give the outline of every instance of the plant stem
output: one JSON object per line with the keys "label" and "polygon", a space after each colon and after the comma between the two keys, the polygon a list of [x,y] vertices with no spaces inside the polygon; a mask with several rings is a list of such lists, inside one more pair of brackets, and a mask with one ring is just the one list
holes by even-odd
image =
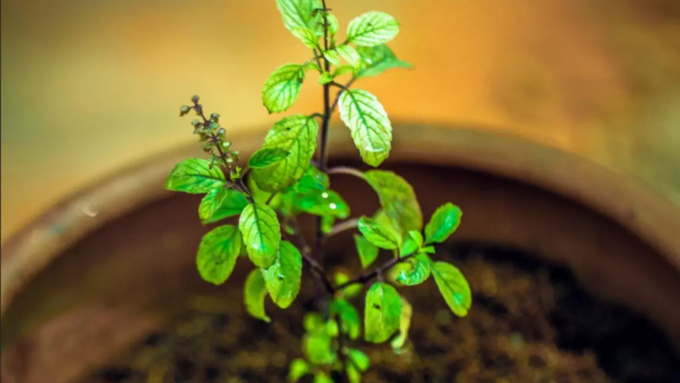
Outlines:
{"label": "plant stem", "polygon": [[350,230],[357,227],[358,219],[354,218],[353,219],[349,219],[338,224],[336,224],[326,236],[328,238],[347,230]]}
{"label": "plant stem", "polygon": [[400,263],[405,261],[415,256],[415,253],[401,258],[395,258],[385,263],[369,274],[362,275],[354,279],[335,287],[335,291],[339,291],[344,289],[352,284],[359,283],[363,284],[368,282],[375,278],[383,275],[387,272],[393,267]]}
{"label": "plant stem", "polygon": [[336,167],[329,169],[328,168],[327,174],[331,175],[332,174],[343,174],[350,175],[363,179],[365,179],[363,172],[357,169],[349,167],[339,166],[340,167]]}

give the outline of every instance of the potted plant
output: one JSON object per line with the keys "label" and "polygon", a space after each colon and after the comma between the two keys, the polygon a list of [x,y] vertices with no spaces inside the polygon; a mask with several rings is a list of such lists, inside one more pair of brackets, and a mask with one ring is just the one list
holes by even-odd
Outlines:
{"label": "potted plant", "polygon": [[[228,280],[241,254],[247,255],[254,268],[247,277],[244,288],[245,304],[250,315],[267,322],[271,321],[263,308],[267,296],[283,310],[295,302],[304,274],[313,278],[316,292],[316,311],[305,315],[304,358],[294,359],[290,366],[290,381],[296,381],[306,374],[314,374],[316,383],[332,382],[331,375],[337,373],[342,381],[357,382],[370,365],[369,357],[355,344],[362,332],[364,341],[375,343],[391,342],[392,349],[400,350],[408,336],[413,307],[392,285],[411,286],[425,282],[432,276],[451,312],[465,317],[472,303],[470,287],[460,271],[450,263],[437,260],[434,245],[445,241],[459,226],[462,214],[461,209],[449,202],[440,206],[425,225],[413,188],[401,177],[390,171],[372,170],[364,172],[348,167],[328,167],[329,131],[332,114],[338,109],[364,162],[376,168],[390,155],[393,128],[385,110],[376,97],[368,91],[351,87],[361,78],[377,75],[390,68],[411,66],[397,58],[387,45],[399,33],[399,23],[389,14],[373,11],[359,16],[348,23],[346,41],[336,40],[339,24],[324,0],[276,0],[287,29],[312,51],[307,61],[278,66],[265,82],[262,91],[262,101],[269,113],[283,113],[295,103],[308,71],[317,71],[323,91],[323,111],[315,113],[290,115],[278,121],[268,133],[261,148],[254,153],[243,167],[239,166],[239,151],[234,150],[217,113],[207,116],[198,96],[191,98],[192,104],[181,106],[180,117],[193,112],[199,117],[191,123],[210,159],[191,158],[178,163],[166,181],[167,190],[204,195],[197,211],[203,223],[211,223],[239,215],[238,225],[219,225],[204,236],[199,247],[196,261],[199,273],[208,282],[219,285]],[[348,219],[350,207],[341,196],[330,188],[328,174],[351,174],[368,183],[378,195],[382,208],[371,217]],[[331,275],[324,266],[324,244],[329,237],[356,228],[360,234],[355,235],[357,252],[365,272],[355,278],[344,274]],[[297,217],[304,214],[317,216],[314,240],[309,242],[300,230]],[[369,286],[365,296],[364,318],[347,299],[362,293],[363,285]],[[391,251],[393,258],[377,267],[373,265],[381,249]],[[340,78],[348,74],[350,79],[341,85]],[[391,282],[388,275],[396,270],[396,276]]]}

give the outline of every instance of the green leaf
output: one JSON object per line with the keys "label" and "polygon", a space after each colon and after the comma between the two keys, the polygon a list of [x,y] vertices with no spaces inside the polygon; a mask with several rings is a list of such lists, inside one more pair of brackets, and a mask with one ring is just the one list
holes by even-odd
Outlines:
{"label": "green leaf", "polygon": [[311,30],[305,27],[296,27],[291,30],[292,34],[303,42],[303,44],[309,48],[314,49],[318,49],[319,47],[318,40],[318,36]]}
{"label": "green leaf", "polygon": [[424,240],[422,235],[420,231],[414,230],[409,230],[408,233],[410,237],[414,239],[414,240],[418,246],[418,248],[422,247],[424,243]]}
{"label": "green leaf", "polygon": [[[245,196],[236,190],[220,188],[221,189],[214,189],[204,197],[199,206],[199,216],[201,219],[203,224],[213,223],[234,216],[239,215],[247,205],[248,202]],[[221,194],[221,196],[216,195],[210,196],[217,190],[216,194]],[[219,206],[217,204],[219,200]]]}
{"label": "green leaf", "polygon": [[347,73],[353,73],[353,75],[356,71],[356,68],[355,68],[350,65],[342,65],[335,70],[332,75],[333,78],[340,76]]}
{"label": "green leaf", "polygon": [[348,350],[348,357],[357,368],[362,372],[366,372],[370,367],[370,358],[364,353],[360,350],[352,348]]}
{"label": "green leaf", "polygon": [[393,339],[391,343],[391,347],[395,350],[401,349],[404,345],[408,337],[408,332],[410,328],[412,315],[412,307],[407,300],[402,297],[402,310],[400,318],[399,330],[399,334]]}
{"label": "green leaf", "polygon": [[296,64],[286,64],[277,68],[268,78],[265,82],[262,89],[262,100],[269,113],[275,113],[282,112],[288,109],[293,105],[297,98],[305,78],[305,71],[302,65]]}
{"label": "green leaf", "polygon": [[356,235],[355,233],[354,237],[358,254],[361,262],[362,268],[366,269],[376,260],[379,253],[379,248],[362,236]]}
{"label": "green leaf", "polygon": [[413,254],[417,249],[418,251],[418,245],[416,241],[411,237],[410,236],[405,238],[402,245],[399,253],[400,257],[404,257]]}
{"label": "green leaf", "polygon": [[326,323],[326,331],[329,336],[333,338],[337,337],[339,334],[339,329],[338,325],[336,321],[331,319],[327,322]]}
{"label": "green leaf", "polygon": [[330,185],[329,178],[327,174],[321,171],[314,166],[310,165],[302,177],[297,183],[292,186],[292,188],[295,192],[304,194],[309,193],[313,191],[322,191],[327,189]]}
{"label": "green leaf", "polygon": [[379,166],[384,160],[388,158],[391,147],[392,133],[392,127],[386,112],[375,96],[364,90],[345,90],[340,97],[339,106],[341,118],[350,130],[354,142],[359,151],[364,162],[374,167]]}
{"label": "green leaf", "polygon": [[425,229],[426,242],[427,244],[444,242],[458,227],[461,221],[462,213],[461,209],[451,203],[446,203],[437,209],[432,216]]}
{"label": "green leaf", "polygon": [[197,265],[199,273],[205,281],[218,285],[222,284],[228,279],[232,272],[239,255],[241,247],[241,236],[237,228],[231,225],[226,225],[215,228],[204,236],[199,246],[197,257]]}
{"label": "green leaf", "polygon": [[331,314],[338,316],[341,324],[342,332],[348,336],[352,341],[359,337],[361,330],[361,326],[359,313],[354,306],[345,299],[340,298],[334,300],[331,305]]}
{"label": "green leaf", "polygon": [[384,213],[400,233],[404,235],[411,230],[420,231],[423,225],[423,221],[421,209],[414,191],[410,184],[403,178],[393,172],[378,170],[372,170],[364,173],[364,178],[372,187],[378,195]]}
{"label": "green leaf", "polygon": [[455,315],[462,317],[466,316],[472,304],[472,300],[471,291],[468,283],[460,271],[452,265],[444,262],[436,262],[431,265],[431,270],[439,290],[449,307]]}
{"label": "green leaf", "polygon": [[223,187],[219,187],[212,190],[204,196],[199,205],[198,212],[199,217],[203,223],[204,222],[212,217],[217,209],[222,205],[223,201],[227,195],[226,191],[227,189]]}
{"label": "green leaf", "polygon": [[289,369],[288,380],[291,382],[296,382],[302,377],[310,372],[310,367],[308,363],[304,360],[300,358],[295,358],[290,364]]}
{"label": "green leaf", "polygon": [[323,85],[333,82],[334,79],[332,75],[328,72],[323,72],[319,78],[318,84]]}
{"label": "green leaf", "polygon": [[354,366],[350,364],[346,366],[347,379],[349,380],[349,383],[361,383],[361,374],[358,369]]}
{"label": "green leaf", "polygon": [[426,253],[427,254],[435,254],[435,250],[434,246],[429,246],[422,248],[422,252]]}
{"label": "green leaf", "polygon": [[175,167],[167,179],[165,185],[166,190],[185,192],[191,194],[201,194],[211,192],[213,189],[225,187],[225,177],[222,171],[216,166],[210,168],[211,161],[196,158],[192,158],[180,162]]}
{"label": "green leaf", "polygon": [[357,78],[370,77],[376,76],[389,69],[396,68],[402,68],[411,69],[412,65],[405,61],[399,60],[388,46],[384,45],[379,45],[372,47],[358,47],[357,52],[361,58],[361,62],[357,76]]}
{"label": "green leaf", "polygon": [[266,168],[260,169],[253,169],[253,179],[261,190],[269,192],[277,192],[294,184],[303,177],[309,166],[315,150],[317,142],[318,124],[315,119],[305,115],[298,114],[286,117],[275,124],[265,137],[263,148],[275,148],[287,151],[291,153],[282,160]]}
{"label": "green leaf", "polygon": [[303,321],[303,325],[306,332],[311,333],[316,332],[323,329],[324,323],[322,316],[318,313],[309,313],[305,315]]}
{"label": "green leaf", "polygon": [[425,254],[417,254],[415,257],[411,258],[407,261],[411,269],[401,270],[396,279],[401,285],[411,286],[421,284],[429,278],[431,272],[430,267],[430,260]]}
{"label": "green leaf", "polygon": [[310,362],[319,365],[331,364],[335,362],[336,358],[336,354],[332,346],[332,342],[331,338],[325,330],[325,325],[324,327],[324,331],[318,331],[306,334],[303,338],[303,344],[304,350]]}
{"label": "green leaf", "polygon": [[359,220],[357,226],[359,230],[364,236],[369,241],[377,247],[389,250],[398,249],[401,241],[397,232],[390,226],[380,225],[373,219],[363,216]]}
{"label": "green leaf", "polygon": [[272,320],[266,315],[265,310],[264,299],[267,295],[267,291],[262,273],[258,268],[251,271],[246,280],[244,290],[244,299],[247,312],[256,319],[260,319],[266,322],[270,322]]}
{"label": "green leaf", "polygon": [[341,219],[345,219],[349,216],[350,212],[349,206],[339,194],[331,190],[325,190],[321,191],[314,191],[304,194],[298,195],[294,202],[294,207],[296,211],[303,212],[314,215],[323,216],[330,216]]}
{"label": "green leaf", "polygon": [[343,45],[336,48],[341,57],[347,61],[352,67],[358,68],[361,63],[361,58],[358,53],[356,49],[351,46],[347,45]]}
{"label": "green leaf", "polygon": [[[344,288],[340,293],[344,298],[350,299],[360,294],[364,285],[360,283],[354,283]],[[338,271],[335,275],[335,281],[336,285],[340,286],[350,281],[350,277],[346,274]]]}
{"label": "green leaf", "polygon": [[340,62],[340,58],[336,49],[331,49],[323,52],[323,57],[333,65],[338,65]]}
{"label": "green leaf", "polygon": [[267,268],[275,262],[281,239],[280,227],[276,213],[266,205],[259,203],[254,204],[248,204],[243,211],[239,220],[239,228],[243,236],[243,240],[246,245],[250,260],[257,266],[261,268]]}
{"label": "green leaf", "polygon": [[280,245],[276,261],[270,267],[263,271],[267,289],[273,301],[280,307],[284,309],[290,306],[297,296],[300,289],[302,270],[302,257],[299,251],[294,245],[287,241],[282,241]]}
{"label": "green leaf", "polygon": [[263,148],[254,153],[249,159],[248,164],[251,168],[266,168],[275,164],[285,159],[289,156],[290,152],[282,148],[278,147],[266,147],[268,148]]}
{"label": "green leaf", "polygon": [[315,32],[318,36],[322,35],[323,31],[321,24],[322,20],[320,12],[314,12],[314,11],[323,7],[319,0],[276,0],[277,6],[282,16],[285,27],[291,31],[295,28],[303,27],[310,29]]}
{"label": "green leaf", "polygon": [[401,298],[395,289],[390,285],[380,282],[375,282],[368,291],[366,296],[365,313],[365,341],[373,343],[381,343],[386,341],[398,330],[402,306]]}
{"label": "green leaf", "polygon": [[325,17],[327,18],[328,26],[328,31],[330,36],[333,37],[336,35],[339,29],[339,24],[337,18],[331,13],[327,13]]}
{"label": "green leaf", "polygon": [[395,38],[399,31],[399,23],[390,15],[385,12],[368,12],[350,21],[347,34],[347,41],[355,44],[358,46],[365,46],[370,47],[386,43]]}
{"label": "green leaf", "polygon": [[334,383],[333,379],[330,378],[326,373],[322,372],[318,372],[315,376],[313,383]]}

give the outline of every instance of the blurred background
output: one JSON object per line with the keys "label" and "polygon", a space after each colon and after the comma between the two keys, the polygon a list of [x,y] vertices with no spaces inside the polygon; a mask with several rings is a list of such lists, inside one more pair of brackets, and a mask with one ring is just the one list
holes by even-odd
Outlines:
{"label": "blurred background", "polygon": [[[273,0],[3,0],[1,9],[2,105],[2,241],[66,195],[124,168],[194,140],[188,121],[178,119],[178,109],[194,94],[200,94],[208,111],[220,113],[231,130],[266,130],[278,116],[269,116],[260,101],[260,86],[271,71],[282,63],[305,61],[307,50],[283,28]],[[376,93],[395,122],[457,123],[516,135],[584,156],[611,169],[639,179],[680,205],[680,3],[676,0],[580,0],[547,2],[540,0],[491,1],[344,0],[335,12],[342,26],[359,13],[379,9],[394,15],[402,23],[401,33],[391,46],[400,58],[414,63],[415,71],[392,71],[378,78],[363,80],[362,86]],[[311,78],[293,111],[309,111],[319,107],[319,88]]]}

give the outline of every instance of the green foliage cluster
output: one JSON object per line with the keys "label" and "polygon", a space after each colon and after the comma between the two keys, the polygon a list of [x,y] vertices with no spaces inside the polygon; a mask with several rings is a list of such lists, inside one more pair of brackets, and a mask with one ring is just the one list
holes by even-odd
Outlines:
{"label": "green foliage cluster", "polygon": [[[333,373],[352,383],[361,382],[361,376],[370,366],[369,357],[354,345],[362,335],[367,343],[389,342],[396,353],[406,348],[413,307],[396,289],[425,283],[432,276],[447,305],[455,315],[465,316],[472,305],[470,287],[460,271],[451,264],[436,260],[435,244],[444,242],[459,226],[462,214],[458,207],[450,203],[440,206],[425,225],[414,190],[405,179],[390,171],[372,170],[364,172],[349,168],[327,168],[327,138],[331,116],[337,107],[364,162],[375,168],[388,158],[391,147],[392,129],[387,113],[376,97],[368,91],[350,88],[359,79],[378,75],[391,68],[411,68],[410,64],[397,58],[387,44],[399,33],[399,22],[384,12],[368,12],[349,21],[343,43],[338,43],[339,22],[321,0],[276,0],[285,27],[312,51],[313,56],[303,63],[289,63],[274,69],[262,88],[262,102],[270,114],[284,112],[294,104],[309,71],[317,71],[324,93],[324,111],[309,115],[297,114],[281,118],[268,133],[261,148],[250,157],[245,168],[239,167],[239,153],[232,150],[217,113],[206,117],[198,96],[192,97],[192,105],[181,106],[180,116],[193,112],[200,118],[191,123],[210,160],[191,158],[177,164],[166,181],[167,190],[205,195],[198,208],[199,219],[206,225],[238,216],[238,225],[219,225],[204,236],[198,248],[197,267],[203,279],[218,286],[228,280],[239,257],[248,257],[254,268],[248,276],[244,288],[244,300],[247,310],[253,317],[270,322],[264,308],[267,296],[283,310],[294,302],[299,292],[305,263],[316,283],[318,310],[304,317],[303,358],[295,359],[290,366],[289,380],[295,381],[307,374],[314,374],[316,383],[331,382]],[[354,237],[358,256],[365,272],[354,278],[340,272],[329,277],[323,265],[323,243],[328,238],[347,229],[358,229]],[[350,207],[338,193],[330,189],[329,173],[358,176],[371,186],[379,198],[381,207],[373,216],[350,219]],[[298,217],[304,214],[318,216],[317,234],[313,246],[308,245],[297,224]],[[390,251],[392,258],[369,272],[382,250]],[[366,287],[362,317],[355,305]],[[336,81],[342,76],[350,78],[344,85]],[[337,90],[334,103],[330,99],[331,89]]]}

